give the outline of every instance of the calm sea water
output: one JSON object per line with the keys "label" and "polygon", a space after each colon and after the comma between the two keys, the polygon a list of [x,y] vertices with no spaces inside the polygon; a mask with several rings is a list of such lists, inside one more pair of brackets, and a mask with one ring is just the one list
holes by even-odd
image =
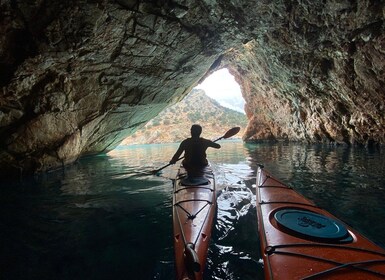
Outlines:
{"label": "calm sea water", "polygon": [[[84,158],[75,164],[64,169],[12,184],[2,184],[0,190],[0,279],[157,279],[168,280],[173,279],[173,258],[171,213],[172,189],[171,179],[176,175],[176,166],[166,168],[160,177],[145,174],[167,163],[177,148],[177,144],[120,147],[105,155]],[[222,150],[210,150],[209,157],[217,177],[218,203],[217,218],[209,251],[208,264],[205,271],[205,279],[264,279],[259,251],[255,202],[255,175],[258,163],[263,163],[271,173],[349,224],[378,244],[385,248],[385,163],[383,150],[375,149],[317,146],[309,146],[297,144],[245,144],[239,141],[222,141]]]}

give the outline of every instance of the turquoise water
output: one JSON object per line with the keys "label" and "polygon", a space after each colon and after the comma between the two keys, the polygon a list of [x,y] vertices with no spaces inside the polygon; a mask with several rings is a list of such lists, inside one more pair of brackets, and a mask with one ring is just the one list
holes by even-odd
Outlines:
{"label": "turquoise water", "polygon": [[[83,158],[75,164],[64,169],[12,184],[1,184],[0,193],[0,279],[173,279],[173,258],[171,212],[172,188],[171,178],[176,174],[177,166],[167,167],[159,177],[147,173],[167,163],[177,148],[176,144],[121,147],[105,155]],[[213,234],[204,279],[263,279],[262,265],[260,259],[255,208],[255,176],[257,163],[263,163],[271,173],[349,224],[385,248],[385,164],[383,149],[374,149],[320,146],[309,146],[297,144],[247,144],[237,141],[222,141],[222,150],[211,150],[208,154],[217,178],[218,202],[217,218]]]}

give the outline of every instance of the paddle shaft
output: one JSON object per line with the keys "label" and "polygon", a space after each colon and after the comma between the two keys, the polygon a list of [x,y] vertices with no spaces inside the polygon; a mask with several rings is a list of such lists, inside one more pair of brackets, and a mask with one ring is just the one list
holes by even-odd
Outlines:
{"label": "paddle shaft", "polygon": [[[171,163],[168,164],[160,168],[153,171],[154,175],[155,174],[167,167],[173,164]],[[214,142],[216,142],[224,138],[224,136],[221,137],[213,141]],[[178,159],[177,159],[176,163],[177,162],[183,159],[185,157],[183,156]]]}
{"label": "paddle shaft", "polygon": [[[240,127],[234,127],[229,130],[222,136],[212,142],[216,142],[222,139],[226,139],[230,137],[235,135],[236,134],[240,131]],[[155,174],[167,167],[171,165],[171,163],[168,164],[160,168],[153,171],[152,173]],[[176,162],[184,158],[184,156],[182,157],[180,157]]]}

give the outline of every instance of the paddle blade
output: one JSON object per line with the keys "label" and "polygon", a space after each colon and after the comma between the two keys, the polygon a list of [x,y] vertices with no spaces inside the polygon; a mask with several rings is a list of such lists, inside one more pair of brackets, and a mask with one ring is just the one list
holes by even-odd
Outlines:
{"label": "paddle blade", "polygon": [[233,128],[227,131],[222,138],[225,139],[226,139],[235,135],[240,131],[240,127],[233,127]]}
{"label": "paddle blade", "polygon": [[194,244],[190,243],[186,244],[184,253],[185,255],[185,263],[187,267],[190,271],[197,272],[199,272],[201,269],[201,265],[200,265],[198,256],[196,252],[193,247],[194,247]]}

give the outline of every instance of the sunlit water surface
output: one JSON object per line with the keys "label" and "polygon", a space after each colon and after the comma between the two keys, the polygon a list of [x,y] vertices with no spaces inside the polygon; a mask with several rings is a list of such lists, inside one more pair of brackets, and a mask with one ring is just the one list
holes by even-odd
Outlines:
{"label": "sunlit water surface", "polygon": [[[149,172],[167,163],[177,148],[176,144],[121,147],[105,155],[84,158],[63,170],[13,184],[2,184],[0,191],[0,279],[157,279],[168,280],[173,279],[174,271],[172,239],[172,183],[170,179],[176,176],[177,166],[167,167],[160,176],[147,175]],[[239,141],[222,141],[222,150],[211,150],[208,154],[217,178],[218,204],[217,215],[204,279],[264,279],[258,241],[255,201],[255,174],[258,163],[263,163],[271,173],[349,224],[385,248],[385,166],[383,150],[375,149],[317,146],[306,146],[298,144],[245,144]]]}

